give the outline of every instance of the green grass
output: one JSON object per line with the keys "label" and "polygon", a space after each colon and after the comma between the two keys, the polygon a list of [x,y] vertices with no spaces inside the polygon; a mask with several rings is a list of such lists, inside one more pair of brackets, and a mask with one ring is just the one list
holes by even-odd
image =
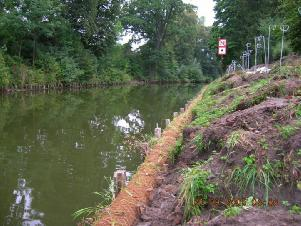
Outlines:
{"label": "green grass", "polygon": [[242,208],[237,206],[232,206],[234,207],[230,207],[226,209],[225,209],[223,213],[225,217],[233,217],[237,216],[242,212]]}
{"label": "green grass", "polygon": [[[208,201],[208,195],[214,193],[215,189],[215,185],[208,182],[209,172],[205,171],[200,168],[200,165],[197,165],[191,168],[187,168],[183,173],[183,177],[184,179],[182,185],[181,184],[180,197],[181,203],[185,204],[184,205],[184,216],[186,220],[190,219],[192,216],[196,216],[200,215],[204,204]],[[203,200],[200,202],[198,201]]]}
{"label": "green grass", "polygon": [[99,192],[94,192],[94,194],[98,196],[101,200],[99,204],[96,205],[98,206],[92,207],[88,207],[80,209],[73,213],[72,215],[74,219],[83,219],[88,217],[89,216],[93,216],[102,211],[109,205],[110,205],[112,201],[114,198],[114,182],[111,177],[110,179],[105,178],[107,181],[109,185],[110,186],[101,193]]}
{"label": "green grass", "polygon": [[300,216],[301,212],[301,207],[296,204],[292,206],[289,211],[291,214],[299,214]]}
{"label": "green grass", "polygon": [[257,92],[261,89],[269,84],[270,80],[271,79],[266,78],[268,79],[264,79],[257,81],[253,82],[249,88],[249,89],[252,94],[256,94],[256,92]]}
{"label": "green grass", "polygon": [[201,133],[200,133],[194,137],[193,141],[194,145],[196,145],[198,151],[201,152],[205,149],[205,144],[203,140],[203,137]]}
{"label": "green grass", "polygon": [[233,131],[228,138],[226,142],[226,147],[230,149],[230,148],[234,148],[240,141],[242,135],[242,131],[240,130],[236,131]]}
{"label": "green grass", "polygon": [[268,204],[269,194],[272,186],[274,186],[277,181],[277,167],[276,167],[268,161],[261,167],[257,167],[255,156],[251,155],[244,158],[244,165],[242,168],[238,167],[234,169],[230,177],[230,183],[236,184],[238,188],[240,193],[245,193],[248,189],[252,191],[252,194],[255,194],[255,185],[263,185],[265,192],[265,197],[266,205]]}
{"label": "green grass", "polygon": [[238,96],[240,95],[235,96],[231,103],[226,106],[223,106],[219,103],[223,101],[228,94],[229,96],[229,92],[225,92],[223,97],[219,97],[214,95],[216,87],[218,87],[218,85],[219,81],[215,81],[208,86],[207,90],[204,95],[202,101],[201,100],[193,110],[193,114],[197,117],[196,118],[192,123],[192,125],[203,126],[207,126],[213,121],[217,119],[222,117],[228,113],[234,112],[235,111],[237,107],[244,98],[243,96]]}
{"label": "green grass", "polygon": [[259,142],[260,146],[265,150],[268,150],[269,148],[269,144],[268,144],[266,139],[264,138],[262,138]]}
{"label": "green grass", "polygon": [[283,126],[277,125],[276,127],[284,139],[288,139],[296,133],[299,128],[298,126],[294,126],[290,125]]}
{"label": "green grass", "polygon": [[173,164],[174,164],[176,160],[182,151],[183,147],[183,140],[182,138],[178,140],[177,141],[175,147],[169,151],[169,158],[172,163]]}

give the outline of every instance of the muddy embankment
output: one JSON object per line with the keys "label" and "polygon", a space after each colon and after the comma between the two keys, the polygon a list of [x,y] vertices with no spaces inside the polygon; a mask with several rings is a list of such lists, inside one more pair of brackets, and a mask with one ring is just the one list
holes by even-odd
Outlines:
{"label": "muddy embankment", "polygon": [[301,225],[301,58],[297,57],[286,58],[283,68],[278,64],[270,65],[271,70],[269,74],[251,73],[240,72],[227,75],[211,83],[194,102],[186,113],[178,117],[164,133],[164,137],[152,150],[127,188],[123,190],[113,203],[100,216],[95,225],[135,225],[144,226],[199,225]]}

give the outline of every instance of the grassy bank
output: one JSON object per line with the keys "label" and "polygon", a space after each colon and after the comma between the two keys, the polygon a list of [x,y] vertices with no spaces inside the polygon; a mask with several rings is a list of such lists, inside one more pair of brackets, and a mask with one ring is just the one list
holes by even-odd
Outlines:
{"label": "grassy bank", "polygon": [[182,224],[191,225],[240,225],[252,221],[256,225],[301,224],[301,102],[301,59],[297,57],[286,58],[283,68],[275,64],[270,74],[248,73],[239,72],[234,74],[227,75],[213,82],[209,85],[202,98],[193,109],[193,120],[183,133],[183,138],[170,153],[170,162],[168,171],[161,174],[162,182],[153,192],[151,205],[145,208],[141,215],[141,224],[158,225],[178,225]]}

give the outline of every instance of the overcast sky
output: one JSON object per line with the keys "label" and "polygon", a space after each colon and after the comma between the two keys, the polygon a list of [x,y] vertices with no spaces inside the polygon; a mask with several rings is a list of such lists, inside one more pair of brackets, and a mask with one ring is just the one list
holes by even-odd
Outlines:
{"label": "overcast sky", "polygon": [[214,20],[214,10],[213,12],[214,4],[213,0],[183,0],[183,2],[192,4],[198,6],[198,15],[201,16],[205,16],[205,24],[206,26],[210,26],[213,24]]}

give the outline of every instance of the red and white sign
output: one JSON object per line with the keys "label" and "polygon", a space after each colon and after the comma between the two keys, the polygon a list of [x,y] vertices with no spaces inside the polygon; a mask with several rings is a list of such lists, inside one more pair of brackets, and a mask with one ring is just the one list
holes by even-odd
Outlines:
{"label": "red and white sign", "polygon": [[218,50],[218,55],[226,55],[226,51],[227,53],[226,48],[227,47],[219,47]]}
{"label": "red and white sign", "polygon": [[218,55],[226,55],[227,51],[227,40],[225,39],[219,39],[218,42]]}
{"label": "red and white sign", "polygon": [[227,40],[225,39],[219,39],[218,43],[219,41],[218,46],[219,47],[227,47]]}

